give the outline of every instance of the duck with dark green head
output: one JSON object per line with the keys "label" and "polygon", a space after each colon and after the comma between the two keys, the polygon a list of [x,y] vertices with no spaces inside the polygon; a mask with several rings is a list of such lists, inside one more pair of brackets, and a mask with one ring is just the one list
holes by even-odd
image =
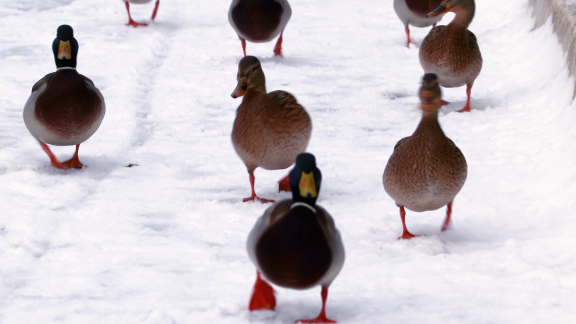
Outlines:
{"label": "duck with dark green head", "polygon": [[[31,95],[25,105],[23,115],[25,124],[31,134],[35,137],[49,157],[52,165],[60,169],[80,168],[84,166],[79,160],[78,156],[79,146],[94,134],[99,127],[104,117],[106,108],[103,96],[90,79],[78,73],[76,69],[79,44],[74,37],[72,27],[63,24],[57,31],[57,36],[52,45],[57,71],[47,75],[34,84]],[[59,146],[76,145],[75,155],[68,161],[60,162],[51,151],[47,144]]]}
{"label": "duck with dark green head", "polygon": [[57,30],[57,36],[53,43],[52,47],[56,65],[57,68],[68,67],[72,68],[76,68],[77,62],[77,58],[79,46],[77,41],[73,35],[73,30],[71,26],[67,25],[61,25]]}
{"label": "duck with dark green head", "polygon": [[323,305],[320,315],[314,319],[298,321],[306,323],[336,323],[326,317],[325,310],[328,288],[340,271],[344,263],[345,255],[341,237],[330,214],[320,206],[316,205],[322,178],[320,170],[316,166],[315,157],[307,152],[297,156],[295,168],[288,174],[293,198],[280,201],[270,206],[258,220],[249,235],[247,243],[248,254],[257,269],[257,278],[253,291],[249,307],[251,311],[262,309],[273,309],[276,304],[273,288],[262,277],[279,286],[295,289],[307,289],[320,285]]}

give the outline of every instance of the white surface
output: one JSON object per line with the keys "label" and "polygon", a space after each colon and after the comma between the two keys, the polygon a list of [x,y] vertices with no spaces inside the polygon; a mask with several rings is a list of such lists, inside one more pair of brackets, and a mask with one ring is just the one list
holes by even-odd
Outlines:
{"label": "white surface", "polygon": [[[231,146],[230,133],[238,101],[230,98],[242,50],[236,34],[227,21],[228,0],[203,1],[162,1],[156,23],[147,28],[124,27],[128,17],[121,1],[57,1],[27,0],[0,6],[0,302],[0,324],[45,323],[221,323],[287,323],[316,316],[320,309],[320,289],[301,291],[278,289],[277,311],[248,312],[247,305],[255,274],[245,249],[246,236],[267,205],[240,202],[250,193],[247,172]],[[382,172],[397,140],[412,133],[420,119],[416,95],[422,74],[417,47],[404,48],[405,32],[389,1],[291,0],[293,15],[284,35],[284,59],[272,58],[274,43],[248,44],[247,52],[261,58],[269,90],[284,89],[294,94],[311,115],[314,127],[309,151],[315,154],[324,179],[318,203],[331,212],[342,235],[348,257],[343,269],[330,288],[327,316],[343,323],[574,323],[576,302],[575,174],[575,108],[570,100],[574,82],[566,75],[565,58],[549,24],[534,31],[526,1],[480,0],[471,29],[479,39],[485,66],[471,91],[477,110],[467,114],[450,113],[439,117],[445,132],[463,150],[469,165],[468,181],[454,202],[454,231],[440,233],[445,210],[419,214],[408,211],[407,222],[411,232],[428,236],[400,242],[401,226],[397,208],[382,188]],[[87,169],[62,171],[49,166],[49,160],[22,123],[22,110],[34,82],[55,69],[51,48],[59,24],[73,25],[80,47],[77,71],[92,79],[107,100],[107,115],[97,133],[80,147],[80,158]],[[279,199],[291,196],[276,193],[277,181],[288,172],[256,170],[256,190],[261,197]],[[443,91],[453,110],[464,106],[465,87]],[[154,3],[133,7],[134,20],[147,21]],[[54,148],[61,160],[72,156],[74,147]],[[429,29],[412,29],[414,40],[420,42]]]}

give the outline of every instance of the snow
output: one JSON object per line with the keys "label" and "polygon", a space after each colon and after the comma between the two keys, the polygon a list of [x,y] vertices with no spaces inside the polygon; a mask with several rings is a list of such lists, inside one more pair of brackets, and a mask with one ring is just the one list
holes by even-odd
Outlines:
{"label": "snow", "polygon": [[[250,193],[247,171],[231,146],[230,133],[239,101],[231,98],[242,48],[226,17],[230,1],[162,1],[156,23],[146,28],[128,28],[126,11],[121,1],[91,0],[27,0],[1,3],[0,12],[0,180],[0,324],[48,323],[286,323],[318,315],[321,304],[319,287],[304,292],[277,287],[278,309],[251,313],[246,308],[256,273],[244,249],[248,232],[267,205],[240,201]],[[284,34],[284,59],[271,57],[274,43],[248,44],[247,52],[261,59],[269,91],[281,89],[291,92],[311,114],[314,129],[308,151],[314,153],[324,177],[318,203],[331,212],[342,235],[348,259],[330,289],[326,314],[340,323],[574,323],[576,302],[575,179],[576,111],[572,99],[573,80],[568,75],[565,55],[552,31],[551,22],[534,31],[528,0],[478,0],[476,16],[470,28],[479,40],[485,65],[472,90],[474,112],[461,114],[451,112],[465,105],[465,88],[443,89],[444,99],[452,103],[439,118],[444,131],[464,151],[469,167],[467,183],[454,202],[454,231],[440,232],[445,209],[423,213],[406,212],[409,231],[426,236],[400,242],[401,227],[398,209],[382,188],[382,172],[397,140],[412,133],[420,119],[416,95],[423,72],[418,61],[418,47],[404,48],[405,32],[389,1],[291,0],[293,14]],[[83,170],[57,171],[24,126],[21,112],[34,82],[55,69],[50,47],[60,24],[71,24],[80,43],[78,71],[92,79],[106,99],[107,114],[99,131],[80,148],[80,160],[89,166]],[[256,170],[256,192],[264,198],[289,199],[290,193],[276,193],[277,183],[289,170]],[[131,6],[135,21],[146,21],[153,11],[153,3]],[[411,28],[413,39],[420,43],[430,28]],[[72,155],[73,147],[54,147],[61,160]]]}

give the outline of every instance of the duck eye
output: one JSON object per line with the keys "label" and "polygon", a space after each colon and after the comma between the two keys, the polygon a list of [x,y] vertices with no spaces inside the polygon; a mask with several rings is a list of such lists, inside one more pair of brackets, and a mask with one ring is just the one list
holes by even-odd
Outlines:
{"label": "duck eye", "polygon": [[252,72],[256,71],[259,67],[260,69],[260,65],[255,67],[252,69]]}

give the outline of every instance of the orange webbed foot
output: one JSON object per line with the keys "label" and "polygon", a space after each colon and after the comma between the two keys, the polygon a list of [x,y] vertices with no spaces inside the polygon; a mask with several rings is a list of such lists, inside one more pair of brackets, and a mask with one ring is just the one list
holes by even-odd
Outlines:
{"label": "orange webbed foot", "polygon": [[258,201],[262,203],[273,203],[276,201],[274,200],[261,198],[255,195],[251,196],[253,197],[248,197],[243,199],[243,202],[254,201]]}
{"label": "orange webbed foot", "polygon": [[67,166],[67,170],[69,168],[73,168],[80,169],[84,167],[85,165],[80,162],[78,158],[78,157],[75,156],[69,160],[62,162],[61,163],[66,166]]}
{"label": "orange webbed foot", "polygon": [[249,176],[251,187],[252,194],[251,197],[245,198],[244,197],[243,202],[254,201],[256,200],[261,202],[262,203],[273,203],[276,201],[274,200],[266,199],[258,197],[255,192],[254,188],[255,178],[253,172],[251,172],[250,171]]}
{"label": "orange webbed foot", "polygon": [[276,306],[276,302],[273,288],[267,283],[261,279],[259,272],[257,272],[257,278],[253,290],[252,295],[249,306],[249,310],[251,311],[263,309],[268,309],[273,310]]}
{"label": "orange webbed foot", "polygon": [[314,319],[301,319],[296,321],[296,323],[336,323],[338,322],[329,319],[324,315],[325,316],[320,316]]}
{"label": "orange webbed foot", "polygon": [[465,112],[469,112],[471,111],[471,107],[467,105],[467,107],[466,105],[463,109],[456,111],[460,113]]}
{"label": "orange webbed foot", "polygon": [[408,232],[405,232],[402,236],[398,237],[398,240],[405,239],[410,239],[416,237],[425,236],[423,235],[415,235]]}
{"label": "orange webbed foot", "polygon": [[322,289],[321,293],[322,299],[322,308],[320,313],[317,318],[313,319],[301,319],[296,321],[296,323],[336,323],[336,321],[331,320],[327,318],[325,310],[326,306],[326,302],[328,294],[328,288],[323,286]]}
{"label": "orange webbed foot", "polygon": [[289,179],[289,175],[285,176],[287,177],[282,178],[279,182],[279,192],[283,191],[290,192],[291,192],[291,189]]}
{"label": "orange webbed foot", "polygon": [[128,26],[136,27],[141,26],[146,26],[149,24],[145,23],[138,23],[132,20],[131,20],[125,25]]}
{"label": "orange webbed foot", "polygon": [[43,143],[44,142],[39,142],[42,148],[49,157],[52,165],[56,168],[66,170],[71,168],[75,168],[80,169],[85,166],[79,161],[78,154],[80,144],[76,145],[76,150],[74,156],[69,160],[62,162],[59,161],[51,151],[47,144]]}
{"label": "orange webbed foot", "polygon": [[444,100],[441,100],[441,105],[449,105],[450,103]]}

